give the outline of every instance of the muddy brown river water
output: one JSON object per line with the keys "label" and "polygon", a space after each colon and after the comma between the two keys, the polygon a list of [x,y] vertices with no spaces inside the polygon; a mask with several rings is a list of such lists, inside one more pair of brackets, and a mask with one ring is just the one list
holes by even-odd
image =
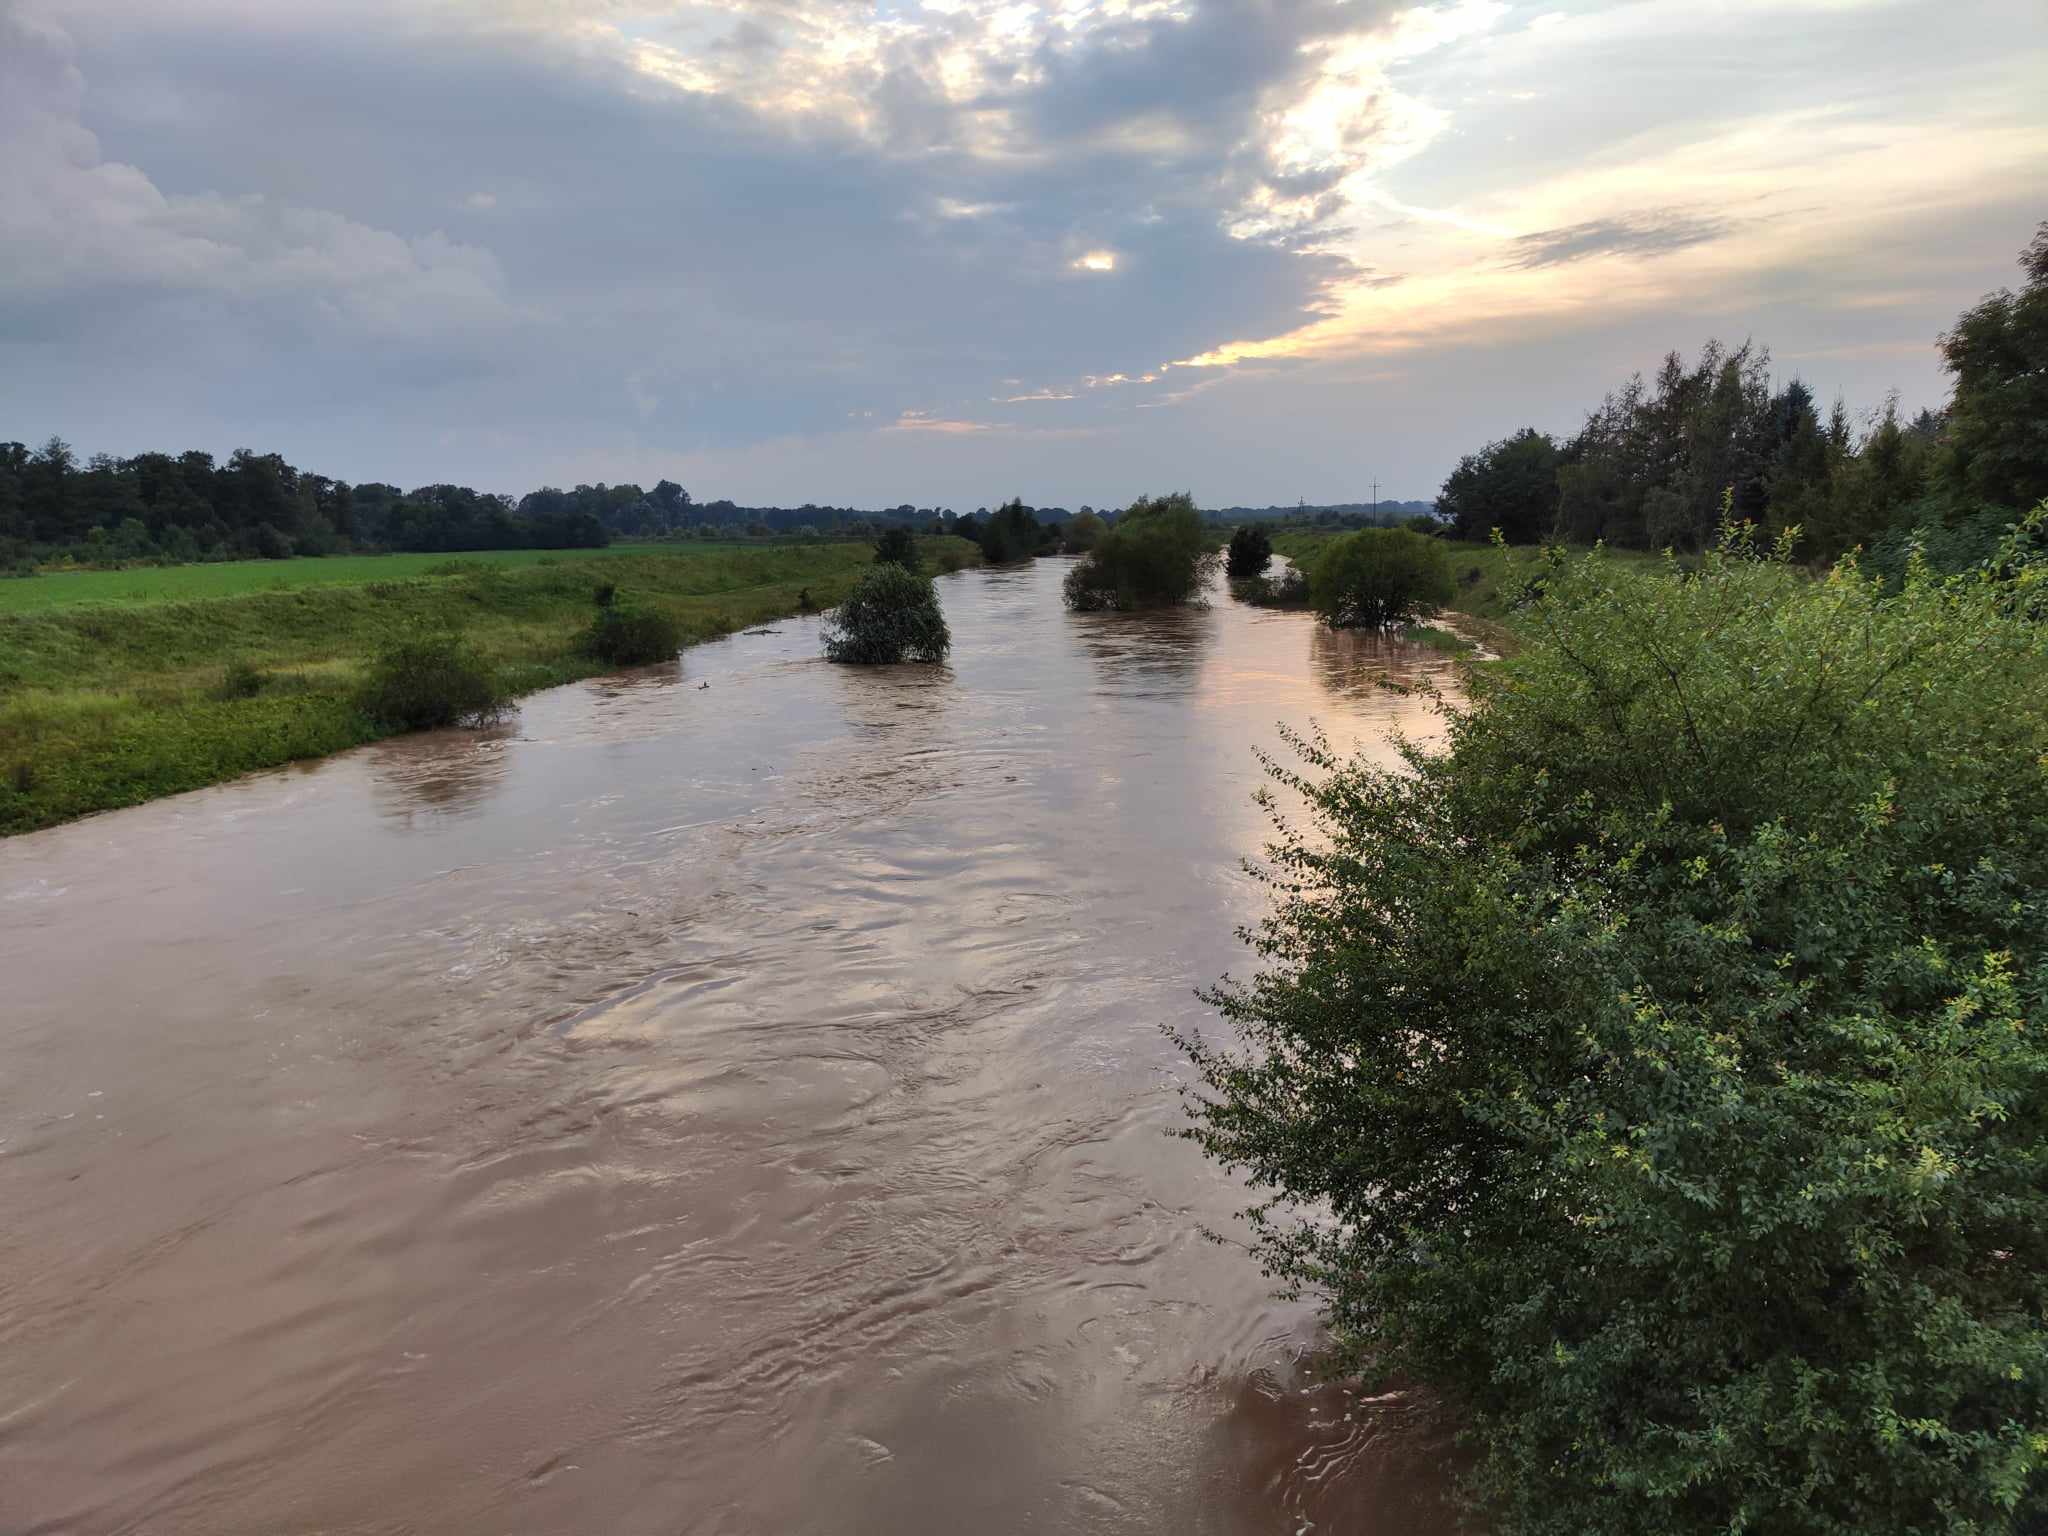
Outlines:
{"label": "muddy brown river water", "polygon": [[1441,656],[1233,605],[1141,618],[1063,613],[1059,561],[941,580],[956,653],[947,670],[828,667],[809,620],[691,650],[675,665],[533,695],[503,731],[417,736],[0,844],[0,1532],[230,1533],[1450,1532],[1437,1498],[1446,1451],[1420,1403],[1318,1384],[1299,1362],[1317,1339],[1310,1307],[1276,1301],[1241,1247],[1204,1240],[1203,1223],[1231,1232],[1242,1191],[1177,1138],[1179,1056],[1159,1027],[1210,1019],[1191,988],[1248,963],[1232,932],[1264,903],[1238,862],[1264,840],[1253,749],[1310,720],[1372,752],[1434,720],[1374,678],[1445,672]]}

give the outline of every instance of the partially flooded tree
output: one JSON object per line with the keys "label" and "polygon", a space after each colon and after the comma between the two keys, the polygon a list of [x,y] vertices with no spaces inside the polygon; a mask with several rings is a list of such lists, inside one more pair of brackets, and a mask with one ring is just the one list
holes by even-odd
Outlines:
{"label": "partially flooded tree", "polygon": [[1132,610],[1184,604],[1196,598],[1213,565],[1200,515],[1187,492],[1138,499],[1096,543],[1094,549],[1067,574],[1064,585],[1065,602],[1075,610]]}
{"label": "partially flooded tree", "polygon": [[860,577],[850,595],[827,620],[824,627],[824,648],[829,661],[856,664],[892,664],[905,661],[934,663],[943,661],[950,648],[950,634],[932,580],[893,563],[877,563]]}

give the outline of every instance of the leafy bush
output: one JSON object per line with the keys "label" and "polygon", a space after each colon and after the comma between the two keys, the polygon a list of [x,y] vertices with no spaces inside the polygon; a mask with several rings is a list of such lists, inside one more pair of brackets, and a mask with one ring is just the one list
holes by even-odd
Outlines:
{"label": "leafy bush", "polygon": [[254,697],[262,692],[268,680],[265,672],[246,660],[238,660],[231,663],[224,669],[220,683],[215,691],[218,698],[229,701]]}
{"label": "leafy bush", "polygon": [[1232,583],[1232,592],[1235,597],[1254,606],[1281,608],[1301,608],[1309,605],[1309,586],[1306,578],[1298,567],[1290,565],[1275,575],[1261,575]]}
{"label": "leafy bush", "polygon": [[584,652],[613,667],[640,667],[656,661],[672,661],[683,646],[683,626],[658,608],[650,608],[638,603],[620,602],[614,591],[609,602],[600,605],[583,636]]}
{"label": "leafy bush", "polygon": [[1034,513],[1019,500],[1015,499],[994,511],[974,533],[989,564],[1009,563],[1031,559],[1039,552],[1044,541],[1044,533]]}
{"label": "leafy bush", "polygon": [[1107,525],[1094,511],[1085,509],[1063,523],[1060,529],[1061,551],[1067,554],[1084,554],[1093,550],[1104,535]]}
{"label": "leafy bush", "polygon": [[824,636],[825,652],[830,661],[859,664],[894,664],[904,660],[935,663],[944,659],[950,647],[950,637],[933,581],[894,564],[877,564],[859,578],[850,596],[827,620]]}
{"label": "leafy bush", "polygon": [[1270,564],[1273,551],[1270,537],[1265,529],[1256,525],[1247,525],[1235,530],[1228,544],[1225,565],[1227,577],[1234,582],[1261,576]]}
{"label": "leafy bush", "polygon": [[1333,627],[1382,627],[1422,617],[1449,602],[1456,595],[1449,561],[1438,541],[1404,530],[1366,529],[1335,539],[1319,558],[1309,580],[1312,601],[1323,621]]}
{"label": "leafy bush", "polygon": [[1271,849],[1274,912],[1253,937],[1268,970],[1213,994],[1245,1046],[1186,1041],[1201,1076],[1189,1134],[1272,1198],[1253,1213],[1258,1256],[1285,1284],[1322,1291],[1344,1363],[1431,1380],[1451,1394],[1481,1453],[1471,1482],[1503,1532],[1556,1536],[2013,1532],[2040,1528],[2048,1507],[2048,626],[2022,618],[2048,569],[1943,581],[1916,572],[1893,598],[1849,566],[1816,583],[1726,535],[1691,577],[1552,552],[1523,655],[1479,674],[1441,752],[1408,746],[1404,773],[1301,743],[1307,768],[1272,772],[1307,797],[1313,820]]}
{"label": "leafy bush", "polygon": [[1137,500],[1099,540],[1094,550],[1069,572],[1064,583],[1065,602],[1075,610],[1130,610],[1184,604],[1198,595],[1212,564],[1199,514],[1187,492]]}
{"label": "leafy bush", "polygon": [[920,569],[921,562],[915,538],[909,528],[893,527],[884,530],[875,545],[875,562],[894,564],[914,573]]}
{"label": "leafy bush", "polygon": [[[1902,583],[1913,552],[1917,550],[1937,574],[1957,574],[1990,567],[2003,552],[2012,549],[2011,537],[2018,518],[2008,510],[1993,508],[1978,510],[1948,521],[1935,514],[1922,523],[1890,529],[1875,540],[1864,563],[1895,587]],[[2018,547],[2038,559],[2048,547],[2048,538],[2034,524],[2036,532],[2022,540]]]}
{"label": "leafy bush", "polygon": [[363,712],[379,724],[390,729],[421,729],[455,725],[482,725],[499,717],[508,706],[492,670],[458,636],[446,635],[411,639],[386,648],[373,660],[358,702]]}

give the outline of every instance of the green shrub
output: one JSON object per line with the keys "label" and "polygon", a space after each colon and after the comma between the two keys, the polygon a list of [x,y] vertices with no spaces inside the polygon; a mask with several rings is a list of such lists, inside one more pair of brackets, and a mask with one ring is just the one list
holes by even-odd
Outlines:
{"label": "green shrub", "polygon": [[216,697],[225,700],[231,700],[251,698],[262,692],[268,680],[267,675],[262,670],[245,660],[236,660],[225,668],[220,682],[215,691]]}
{"label": "green shrub", "polygon": [[1438,541],[1404,530],[1366,529],[1333,540],[1319,558],[1309,578],[1311,600],[1322,620],[1333,627],[1383,627],[1423,617],[1451,601],[1456,593],[1449,560]]}
{"label": "green shrub", "polygon": [[1059,526],[1061,552],[1068,554],[1085,554],[1093,550],[1103,537],[1107,526],[1101,517],[1091,510],[1083,510]]}
{"label": "green shrub", "polygon": [[640,665],[673,659],[682,646],[683,634],[681,623],[664,611],[616,599],[600,608],[586,632],[582,648],[591,656],[612,666]]}
{"label": "green shrub", "polygon": [[1248,525],[1235,529],[1228,544],[1225,563],[1226,575],[1233,582],[1247,580],[1261,576],[1270,564],[1273,552],[1270,536],[1264,528],[1256,525]]}
{"label": "green shrub", "polygon": [[1306,796],[1313,821],[1271,849],[1274,912],[1254,936],[1265,971],[1213,994],[1243,1045],[1185,1040],[1200,1074],[1190,1135],[1271,1198],[1253,1214],[1257,1256],[1284,1284],[1320,1291],[1345,1364],[1433,1381],[1449,1395],[1480,1452],[1471,1485],[1497,1531],[1525,1536],[1834,1536],[2039,1530],[2048,1507],[2048,626],[2023,618],[2048,569],[1941,581],[1919,572],[1892,598],[1850,566],[1817,583],[1727,537],[1690,577],[1551,552],[1521,656],[1480,672],[1441,752],[1410,745],[1402,772],[1303,742],[1305,769],[1272,771]]}
{"label": "green shrub", "polygon": [[375,657],[359,699],[361,711],[388,729],[422,729],[454,725],[482,725],[499,717],[508,706],[492,671],[460,637],[446,635],[406,640],[385,649]]}
{"label": "green shrub", "polygon": [[1240,600],[1256,606],[1280,608],[1304,608],[1309,604],[1309,587],[1306,578],[1298,567],[1291,565],[1276,574],[1256,576],[1231,583],[1232,594]]}
{"label": "green shrub", "polygon": [[914,573],[920,569],[921,561],[915,537],[909,528],[893,527],[884,530],[875,545],[875,562],[895,564]]}
{"label": "green shrub", "polygon": [[1039,553],[1047,530],[1042,529],[1034,513],[1019,500],[1014,499],[995,510],[977,529],[977,539],[987,564],[1001,564],[1027,560]]}
{"label": "green shrub", "polygon": [[1188,493],[1140,499],[1127,509],[1082,560],[1068,572],[1064,585],[1065,602],[1075,610],[1133,610],[1183,604],[1196,597],[1213,565],[1200,517]]}
{"label": "green shrub", "polygon": [[824,630],[825,652],[830,661],[859,664],[892,664],[904,661],[939,663],[950,649],[950,636],[932,580],[892,563],[877,564],[860,577],[848,599],[828,618]]}

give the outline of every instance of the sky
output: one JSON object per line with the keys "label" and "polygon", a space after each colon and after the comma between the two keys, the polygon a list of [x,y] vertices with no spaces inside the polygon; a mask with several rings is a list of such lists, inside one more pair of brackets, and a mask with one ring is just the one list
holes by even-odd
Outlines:
{"label": "sky", "polygon": [[1864,412],[1895,391],[1909,412],[1946,398],[1935,339],[1964,306],[2017,278],[2016,255],[2048,212],[2048,14],[2042,0],[1466,0],[1412,7],[1367,0],[682,0],[0,0],[0,438],[65,437],[82,453],[251,447],[345,480],[452,481],[515,494],[544,483],[676,479],[700,499],[871,506],[1120,505],[1145,492],[1188,488],[1204,506],[1430,497],[1461,455],[1526,425],[1569,434],[1608,388],[1712,337],[1768,345],[1775,370]]}

